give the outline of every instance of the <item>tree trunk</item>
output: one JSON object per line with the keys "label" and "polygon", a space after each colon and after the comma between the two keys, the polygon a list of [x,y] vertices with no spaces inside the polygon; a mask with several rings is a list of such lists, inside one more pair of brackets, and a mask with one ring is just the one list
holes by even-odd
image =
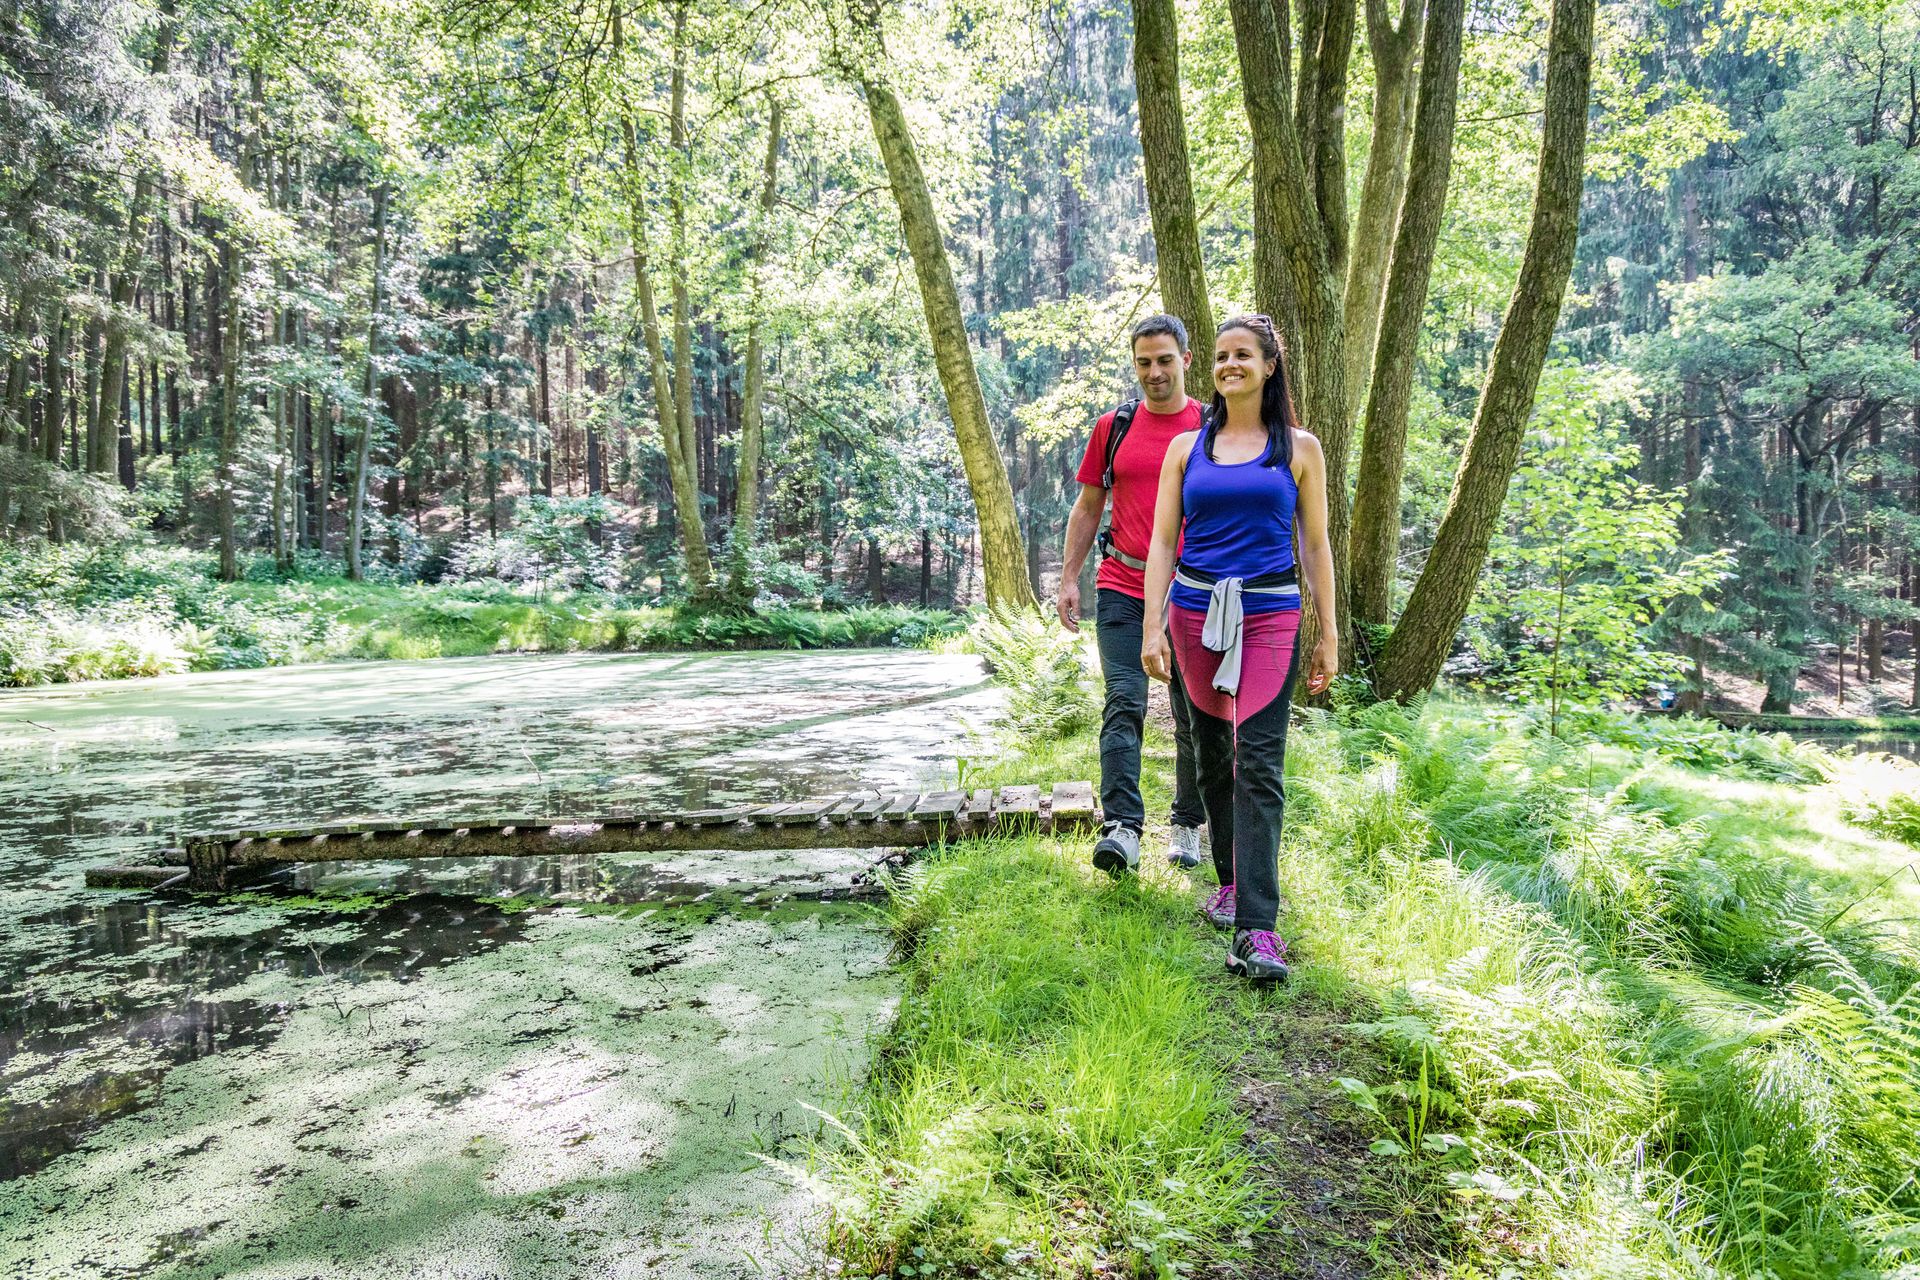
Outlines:
{"label": "tree trunk", "polygon": [[[1389,21],[1385,0],[1366,0],[1367,37],[1374,69],[1373,128],[1353,231],[1352,246],[1344,292],[1344,321],[1346,333],[1346,381],[1349,403],[1364,404],[1363,393],[1375,364],[1374,350],[1380,328],[1389,266],[1408,182],[1408,154],[1413,132],[1414,93],[1432,63],[1430,49],[1417,76],[1413,54],[1420,47],[1427,18],[1424,0],[1404,0],[1398,24]],[[1363,460],[1360,473],[1364,482],[1367,467]],[[1432,216],[1437,225],[1440,210],[1436,207]],[[1448,102],[1457,98],[1457,85]]]}
{"label": "tree trunk", "polygon": [[[668,187],[672,236],[670,272],[674,312],[674,405],[682,446],[694,479],[696,521],[702,521],[700,469],[701,455],[693,408],[693,346],[688,265],[689,254],[686,187],[692,164],[691,146],[686,123],[686,68],[689,50],[686,28],[688,0],[678,0],[674,7],[672,71],[670,85],[670,140],[674,155]],[[711,569],[701,587],[701,594],[711,593]]]}
{"label": "tree trunk", "polygon": [[218,576],[223,581],[232,582],[238,579],[235,500],[236,470],[239,460],[238,367],[240,362],[239,255],[235,227],[227,227],[222,241],[220,269],[224,312],[221,335],[220,410],[217,471],[219,556]]}
{"label": "tree trunk", "polygon": [[[147,221],[156,182],[150,170],[143,167],[136,177],[120,261],[110,287],[102,367],[101,412],[103,419],[120,401],[126,380],[127,314],[133,303],[147,237]],[[150,71],[155,78],[167,75],[175,29],[173,0],[163,0]],[[113,469],[112,443],[106,430],[96,432],[103,452],[90,461],[89,470],[102,475]],[[253,72],[253,91],[259,95],[259,72]],[[248,180],[243,170],[242,181]]]}
{"label": "tree trunk", "polygon": [[753,305],[747,334],[739,445],[736,460],[735,507],[733,522],[733,561],[728,592],[739,602],[751,593],[753,583],[748,581],[748,552],[757,535],[759,494],[764,437],[765,357],[761,310],[764,286],[762,274],[770,248],[773,215],[777,199],[778,160],[782,128],[782,103],[776,97],[770,100],[768,139],[763,167],[759,225],[751,251]]}
{"label": "tree trunk", "polygon": [[357,438],[347,513],[346,560],[349,580],[364,580],[364,533],[368,475],[377,410],[379,330],[384,297],[383,289],[386,264],[388,209],[390,194],[388,184],[382,182],[373,191],[374,236],[371,307],[368,325],[366,367],[362,391],[364,400],[361,429]]}
{"label": "tree trunk", "polygon": [[[669,474],[669,485],[680,533],[689,587],[697,598],[711,593],[712,568],[700,512],[700,498],[694,455],[687,447],[679,423],[671,372],[666,357],[648,263],[643,177],[633,116],[623,111],[621,119],[635,288],[641,311],[643,336],[649,359],[658,426]],[[613,50],[617,58],[625,46],[619,7],[612,10],[611,30]]]}
{"label": "tree trunk", "polygon": [[1587,128],[1595,0],[1554,0],[1550,30],[1543,130],[1533,215],[1521,271],[1495,347],[1464,457],[1432,551],[1376,667],[1375,682],[1379,694],[1401,700],[1433,686],[1471,600],[1515,466],[1571,268],[1576,241]]}
{"label": "tree trunk", "polygon": [[[1317,435],[1326,458],[1328,525],[1337,598],[1348,590],[1350,507],[1346,480],[1352,435],[1347,384],[1343,296],[1348,254],[1343,100],[1355,20],[1353,0],[1330,0],[1303,7],[1301,71],[1295,99],[1287,7],[1283,0],[1230,0],[1246,115],[1250,123],[1253,169],[1254,281],[1256,300],[1280,324],[1286,349],[1287,371],[1302,427]],[[1351,610],[1336,610],[1343,629],[1351,626]],[[1351,653],[1350,630],[1342,637],[1341,652]]]}
{"label": "tree trunk", "polygon": [[[1425,31],[1412,152],[1384,303],[1374,320],[1380,329],[1369,383],[1353,516],[1350,599],[1356,622],[1389,623],[1399,546],[1406,437],[1419,334],[1450,176],[1462,44],[1464,0],[1436,0]],[[1356,248],[1356,273],[1365,242]],[[1350,347],[1361,338],[1349,331]]]}
{"label": "tree trunk", "polygon": [[995,607],[1032,608],[1037,604],[1027,578],[1024,552],[1009,476],[996,448],[964,323],[959,297],[930,195],[899,100],[888,87],[869,74],[862,81],[876,141],[888,171],[905,238],[912,257],[938,369],[976,510],[982,538],[988,604]]}
{"label": "tree trunk", "polygon": [[1187,370],[1186,394],[1204,402],[1210,399],[1213,322],[1191,180],[1191,171],[1179,82],[1177,21],[1173,0],[1133,0],[1134,33],[1133,60],[1137,94],[1142,156],[1162,306],[1185,324],[1199,352]]}

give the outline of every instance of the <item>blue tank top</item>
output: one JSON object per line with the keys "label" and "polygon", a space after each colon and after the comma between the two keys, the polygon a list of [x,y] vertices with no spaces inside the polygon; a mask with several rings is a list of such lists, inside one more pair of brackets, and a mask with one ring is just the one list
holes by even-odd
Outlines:
{"label": "blue tank top", "polygon": [[[1211,576],[1250,579],[1294,568],[1293,525],[1297,502],[1297,484],[1289,466],[1265,466],[1273,445],[1250,462],[1221,464],[1207,458],[1204,429],[1196,438],[1187,463],[1182,488],[1184,520],[1180,562]],[[1248,592],[1242,599],[1243,611],[1250,614],[1299,609],[1298,598]],[[1171,603],[1202,612],[1208,607],[1208,592],[1173,582]]]}

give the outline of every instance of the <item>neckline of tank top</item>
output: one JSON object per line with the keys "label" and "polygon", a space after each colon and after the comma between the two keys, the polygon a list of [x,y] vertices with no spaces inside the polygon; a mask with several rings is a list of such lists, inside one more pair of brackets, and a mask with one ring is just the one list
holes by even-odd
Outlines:
{"label": "neckline of tank top", "polygon": [[1208,465],[1218,468],[1232,468],[1265,463],[1272,454],[1274,447],[1274,440],[1269,436],[1266,446],[1252,458],[1240,462],[1228,463],[1220,462],[1208,456],[1205,446],[1205,429],[1203,425],[1197,445],[1199,452]]}

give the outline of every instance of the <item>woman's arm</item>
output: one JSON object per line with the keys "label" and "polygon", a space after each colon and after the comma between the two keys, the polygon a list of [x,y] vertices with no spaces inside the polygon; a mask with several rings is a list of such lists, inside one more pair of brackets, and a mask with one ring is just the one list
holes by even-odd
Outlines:
{"label": "woman's arm", "polygon": [[1309,663],[1306,683],[1307,693],[1316,695],[1325,691],[1338,671],[1338,626],[1335,603],[1331,548],[1327,528],[1326,466],[1323,452],[1317,438],[1304,431],[1294,431],[1294,470],[1298,492],[1296,527],[1302,574],[1317,617],[1320,634]]}
{"label": "woman's arm", "polygon": [[1142,665],[1149,677],[1168,682],[1171,677],[1171,656],[1167,641],[1164,608],[1173,574],[1175,551],[1183,521],[1183,475],[1197,432],[1185,432],[1173,439],[1165,456],[1156,497],[1153,531],[1146,569],[1142,651]]}

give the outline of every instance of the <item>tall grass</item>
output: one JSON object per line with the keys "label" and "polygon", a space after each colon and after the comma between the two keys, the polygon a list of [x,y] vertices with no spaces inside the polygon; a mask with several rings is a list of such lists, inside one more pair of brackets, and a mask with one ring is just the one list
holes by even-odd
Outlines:
{"label": "tall grass", "polygon": [[[1340,1086],[1371,1128],[1374,1157],[1453,1224],[1448,1274],[1780,1279],[1920,1274],[1920,974],[1901,904],[1843,865],[1839,845],[1812,859],[1788,812],[1837,811],[1863,766],[1768,745],[1649,742],[1620,727],[1558,740],[1495,708],[1439,702],[1307,713],[1292,742],[1281,872],[1298,989],[1360,1011],[1355,1022],[1389,1066]],[[1086,873],[1076,848],[1022,839],[944,850],[902,883],[890,911],[908,984],[898,1023],[824,1173],[834,1250],[853,1274],[919,1274],[920,1266],[1081,1275],[1101,1265],[1165,1274],[1229,1252],[1258,1194],[1232,1140],[1230,1063],[1247,1047],[1209,935],[1194,925],[1191,888],[1155,867],[1138,882],[1111,887]],[[1000,766],[1041,776],[1091,776],[1093,740],[1085,733],[1029,747]],[[1721,779],[1675,760],[1744,759],[1741,803],[1724,803]]]}
{"label": "tall grass", "polygon": [[1568,1274],[1807,1276],[1871,1274],[1920,1259],[1920,1202],[1914,1145],[1920,1130],[1920,999],[1911,952],[1894,924],[1841,924],[1844,888],[1725,817],[1679,819],[1643,799],[1650,762],[1627,752],[1566,747],[1475,710],[1436,705],[1420,717],[1388,706],[1315,719],[1289,760],[1294,815],[1282,861],[1303,953],[1367,993],[1382,1011],[1366,1028],[1393,1049],[1403,1076],[1366,1085],[1382,1095],[1439,1094],[1449,1139],[1425,1146],[1402,1135],[1406,1158],[1441,1163],[1470,1212],[1520,1231]]}

